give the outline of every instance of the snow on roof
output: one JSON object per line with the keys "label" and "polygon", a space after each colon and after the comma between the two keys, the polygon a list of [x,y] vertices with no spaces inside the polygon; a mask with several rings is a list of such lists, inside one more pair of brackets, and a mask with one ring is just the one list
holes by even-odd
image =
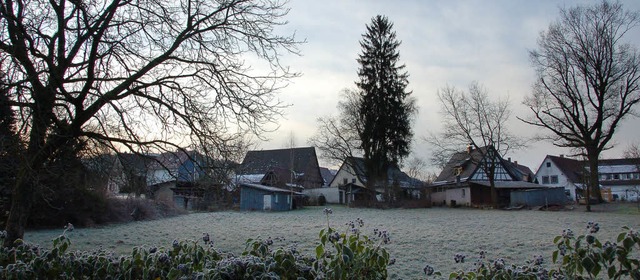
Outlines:
{"label": "snow on roof", "polygon": [[258,183],[261,181],[265,174],[244,174],[242,175],[238,175],[236,181],[238,183]]}
{"label": "snow on roof", "polygon": [[607,165],[603,166],[601,164],[598,168],[598,173],[602,174],[605,173],[631,173],[638,172],[638,167],[635,165]]}
{"label": "snow on roof", "polygon": [[282,193],[291,193],[297,195],[305,195],[299,192],[294,192],[290,190],[287,190],[275,187],[260,185],[258,184],[242,183],[241,186],[246,187],[262,190],[271,192]]}

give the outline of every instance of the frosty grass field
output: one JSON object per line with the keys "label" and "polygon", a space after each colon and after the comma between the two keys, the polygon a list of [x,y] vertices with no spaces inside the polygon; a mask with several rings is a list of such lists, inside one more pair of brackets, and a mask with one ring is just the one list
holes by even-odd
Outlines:
{"label": "frosty grass field", "polygon": [[[329,206],[333,211],[330,220],[331,227],[347,231],[346,223],[359,217],[365,221],[362,233],[372,237],[374,228],[388,230],[391,235],[391,242],[385,246],[397,263],[389,267],[390,279],[412,279],[423,277],[422,270],[427,263],[444,273],[472,267],[480,250],[486,251],[489,259],[501,257],[508,263],[522,264],[536,255],[543,255],[546,266],[551,267],[551,253],[554,249],[553,238],[569,227],[577,234],[583,234],[588,220],[599,223],[601,230],[596,236],[601,240],[614,240],[624,225],[640,230],[640,213],[636,210],[620,213],[611,211],[587,213],[581,210],[555,212],[528,210],[514,211],[440,208],[379,210],[375,209],[354,209],[337,206]],[[219,250],[239,254],[244,248],[247,238],[285,238],[275,242],[273,246],[288,246],[296,242],[298,250],[311,256],[318,241],[318,233],[327,223],[322,207],[308,207],[302,210],[269,213],[259,212],[238,212],[234,211],[190,214],[162,220],[148,221],[94,228],[77,228],[69,234],[72,243],[71,250],[91,250],[99,248],[128,254],[134,246],[155,246],[169,247],[174,239],[201,241],[202,233],[209,233]],[[28,231],[24,240],[50,248],[52,239],[62,233],[62,228],[58,230]],[[467,255],[465,264],[456,264],[453,258],[457,252]]]}

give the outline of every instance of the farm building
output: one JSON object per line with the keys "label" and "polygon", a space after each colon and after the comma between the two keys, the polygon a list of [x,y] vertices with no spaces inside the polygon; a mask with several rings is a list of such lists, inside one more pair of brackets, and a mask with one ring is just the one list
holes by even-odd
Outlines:
{"label": "farm building", "polygon": [[238,183],[244,183],[259,184],[282,188],[284,189],[297,188],[297,190],[319,188],[323,186],[323,181],[314,146],[299,148],[268,150],[256,150],[247,152],[245,157],[236,174]]}
{"label": "farm building", "polygon": [[491,185],[489,179],[490,167],[494,165],[494,183],[497,193],[499,206],[511,206],[511,193],[515,191],[521,191],[535,189],[545,189],[546,187],[535,183],[535,176],[528,167],[521,165],[516,162],[511,162],[511,158],[505,161],[491,145],[477,149],[470,147],[465,151],[456,153],[450,159],[445,167],[436,179],[430,186],[432,203],[436,205],[443,205],[454,206],[458,205],[478,207],[493,204],[491,196]]}
{"label": "farm building", "polygon": [[248,183],[242,183],[240,186],[240,209],[244,210],[285,211],[293,209],[297,206],[294,205],[296,200],[291,198],[303,196],[303,194],[301,193],[274,187]]}

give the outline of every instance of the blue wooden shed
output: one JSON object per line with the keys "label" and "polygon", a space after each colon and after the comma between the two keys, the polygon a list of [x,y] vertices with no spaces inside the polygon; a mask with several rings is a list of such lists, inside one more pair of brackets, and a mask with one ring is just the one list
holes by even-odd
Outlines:
{"label": "blue wooden shed", "polygon": [[300,193],[275,187],[261,185],[257,184],[244,183],[240,185],[240,210],[253,210],[276,211],[285,211],[293,209],[292,201],[292,196],[304,195]]}

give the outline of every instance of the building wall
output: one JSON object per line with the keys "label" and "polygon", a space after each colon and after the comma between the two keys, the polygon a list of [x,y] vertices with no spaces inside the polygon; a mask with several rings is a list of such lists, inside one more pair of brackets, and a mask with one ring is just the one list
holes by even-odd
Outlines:
{"label": "building wall", "polygon": [[245,187],[241,187],[240,202],[240,209],[243,210],[259,210],[259,211],[264,209],[264,204],[263,196],[267,192],[251,188]]}
{"label": "building wall", "polygon": [[306,189],[302,192],[310,197],[317,198],[320,194],[324,195],[327,203],[334,204],[345,204],[345,195],[343,191],[336,187],[334,188],[329,187],[325,188]]}
{"label": "building wall", "polygon": [[442,191],[438,192],[432,192],[431,195],[431,200],[433,205],[441,206],[446,205],[446,191]]}
{"label": "building wall", "polygon": [[268,210],[275,211],[281,211],[290,210],[291,204],[291,198],[290,194],[277,192],[275,193],[268,191],[252,188],[243,186],[241,187],[240,202],[240,210],[254,210],[261,211],[265,209],[264,204],[264,196],[267,195],[271,196],[271,204]]}
{"label": "building wall", "polygon": [[468,187],[464,187],[462,188],[456,188],[448,189],[445,191],[446,195],[445,201],[448,206],[453,206],[454,202],[456,206],[470,206],[471,204],[471,197],[470,188]]}
{"label": "building wall", "polygon": [[558,205],[563,205],[567,203],[567,198],[565,194],[564,188],[560,187],[555,188],[543,189],[538,189],[522,191],[515,191],[511,192],[510,197],[511,205],[514,206],[518,205],[535,206]]}

